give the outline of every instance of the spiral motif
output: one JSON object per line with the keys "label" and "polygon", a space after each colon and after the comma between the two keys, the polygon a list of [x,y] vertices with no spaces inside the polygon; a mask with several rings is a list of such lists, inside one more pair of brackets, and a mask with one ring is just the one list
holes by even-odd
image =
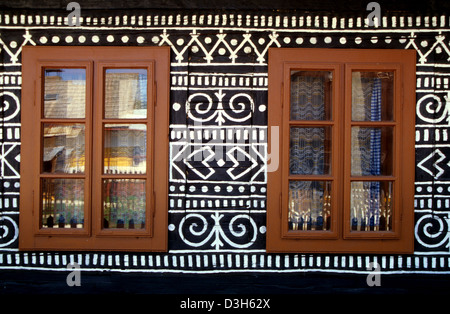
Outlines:
{"label": "spiral motif", "polygon": [[[183,241],[187,244],[193,247],[199,247],[203,245],[208,242],[212,235],[212,232],[204,238],[201,238],[206,232],[208,228],[208,223],[205,217],[199,214],[187,214],[182,220],[179,225],[179,233]],[[185,234],[186,229],[190,233]],[[189,226],[185,228],[185,224]]]}
{"label": "spiral motif", "polygon": [[7,247],[16,241],[18,237],[19,231],[19,229],[17,223],[10,217],[4,216],[0,216],[0,247]]}
{"label": "spiral motif", "polygon": [[448,246],[450,237],[449,232],[449,223],[450,219],[447,217],[441,216],[434,214],[428,214],[421,217],[418,220],[416,224],[415,231],[417,241],[422,245],[427,248],[438,248]]}
{"label": "spiral motif", "polygon": [[20,108],[20,103],[19,99],[16,95],[11,92],[6,91],[4,92],[0,92],[0,110],[3,121],[9,121],[17,116],[19,112]]}
{"label": "spiral motif", "polygon": [[416,110],[418,117],[425,122],[430,123],[439,123],[450,115],[449,109],[447,105],[447,100],[446,96],[446,101],[442,101],[442,100],[438,95],[429,94],[422,97],[417,101],[417,105]]}
{"label": "spiral motif", "polygon": [[[203,115],[207,114],[212,109],[213,101],[211,97],[207,94],[203,93],[197,93],[190,96],[187,101],[186,108],[187,112],[190,116],[190,117],[194,119],[198,119],[206,121],[210,120],[213,116],[208,117],[201,119],[203,118],[197,118],[193,112],[192,113],[193,110],[196,114]],[[193,108],[191,108],[191,105],[193,105]]]}
{"label": "spiral motif", "polygon": [[[255,242],[257,235],[257,228],[256,224],[250,216],[243,214],[237,215],[232,218],[228,226],[230,231],[230,234],[237,238],[243,239],[242,243],[238,244],[236,239],[232,246],[239,248],[244,248],[248,247]],[[227,236],[226,238],[231,241]],[[244,221],[240,223],[239,221]]]}
{"label": "spiral motif", "polygon": [[239,93],[239,94],[234,95],[230,98],[229,102],[229,106],[232,112],[238,114],[240,114],[246,111],[253,111],[254,109],[254,103],[252,98],[247,94],[243,93]]}

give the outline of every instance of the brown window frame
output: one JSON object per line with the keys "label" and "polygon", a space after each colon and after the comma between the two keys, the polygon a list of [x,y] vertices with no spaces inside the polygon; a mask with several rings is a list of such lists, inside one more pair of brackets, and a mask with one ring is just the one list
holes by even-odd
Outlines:
{"label": "brown window frame", "polygon": [[[278,149],[280,163],[276,171],[268,171],[267,194],[267,224],[266,251],[271,252],[293,252],[312,253],[316,252],[339,253],[412,253],[414,245],[414,224],[415,116],[415,74],[416,56],[414,50],[344,49],[310,48],[270,48],[268,52],[268,127],[269,137],[268,150],[272,152]],[[361,232],[351,230],[350,217],[350,205],[350,185],[352,181],[371,181],[394,181],[394,215],[392,221],[392,230]],[[394,121],[372,121],[354,122],[351,117],[352,77],[352,70],[361,71],[391,71],[395,72],[394,101]],[[288,230],[288,218],[289,180],[319,181],[324,180],[332,182],[331,195],[331,230]],[[322,71],[333,71],[333,78],[331,119],[323,121],[307,120],[290,120],[290,80],[291,70]],[[363,176],[351,176],[351,126],[381,127],[388,126],[395,128],[393,148],[393,175]],[[321,127],[326,126],[331,127],[331,173],[327,175],[293,175],[289,173],[289,160],[290,130],[291,126]],[[271,139],[272,127],[279,127],[279,138]]]}
{"label": "brown window frame", "polygon": [[[23,74],[21,112],[22,125],[21,136],[21,168],[20,229],[19,250],[97,250],[120,251],[167,251],[168,195],[168,152],[170,72],[170,47],[42,47],[24,46],[22,53],[22,70]],[[105,67],[122,68],[147,68],[147,118],[124,119],[120,118],[104,118],[104,71]],[[107,123],[130,124],[145,124],[147,133],[146,151],[146,172],[142,174],[106,174],[103,170],[103,148],[104,142],[103,125]],[[45,173],[41,167],[41,158],[43,150],[43,123],[77,123],[83,123],[85,128],[85,173],[73,174]],[[102,228],[103,212],[102,180],[109,178],[120,179],[145,179],[146,210],[145,228],[139,229]],[[53,118],[43,117],[43,71],[47,68],[75,68],[86,68],[86,106],[84,118]],[[42,228],[41,178],[84,178],[84,223],[82,228]]]}

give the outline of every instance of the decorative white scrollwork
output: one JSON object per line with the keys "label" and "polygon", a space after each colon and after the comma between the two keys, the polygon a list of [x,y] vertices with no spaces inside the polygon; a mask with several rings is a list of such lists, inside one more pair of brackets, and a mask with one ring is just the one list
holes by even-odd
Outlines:
{"label": "decorative white scrollwork", "polygon": [[445,248],[450,251],[450,232],[449,234],[450,226],[450,219],[447,214],[442,215],[434,214],[426,214],[419,218],[416,224],[415,229],[416,239],[420,244],[426,248]]}
{"label": "decorative white scrollwork", "polygon": [[[214,94],[218,101],[213,100],[211,96],[205,93],[197,93],[190,95],[186,103],[186,112],[189,118],[197,122],[204,123],[214,120],[219,126],[223,125],[227,120],[235,122],[243,122],[251,118],[254,108],[254,102],[251,96],[245,93],[240,93],[233,95],[229,100],[227,105],[224,101],[224,97],[227,95],[220,90]],[[217,103],[217,107],[213,108],[214,103]]]}
{"label": "decorative white scrollwork", "polygon": [[18,237],[19,231],[17,223],[10,217],[6,216],[0,216],[0,247],[7,247],[16,241]]}
{"label": "decorative white scrollwork", "polygon": [[18,115],[20,108],[20,102],[18,97],[13,93],[8,91],[3,91],[5,92],[0,92],[0,101],[1,99],[0,108],[0,112],[3,116],[2,119],[4,122],[9,121]]}
{"label": "decorative white scrollwork", "polygon": [[[226,244],[234,248],[248,248],[255,242],[257,235],[257,226],[254,220],[248,214],[240,214],[233,216],[229,223],[221,222],[226,215],[216,212],[210,215],[212,221],[200,214],[196,213],[187,214],[181,221],[178,228],[180,236],[183,242],[192,247],[202,247],[208,243],[217,251]],[[224,228],[225,226],[229,229],[225,231]]]}
{"label": "decorative white scrollwork", "polygon": [[416,109],[418,117],[425,122],[434,124],[442,122],[445,119],[450,126],[450,93],[449,91],[445,97],[444,95],[445,103],[438,95],[429,94],[422,97],[418,100]]}

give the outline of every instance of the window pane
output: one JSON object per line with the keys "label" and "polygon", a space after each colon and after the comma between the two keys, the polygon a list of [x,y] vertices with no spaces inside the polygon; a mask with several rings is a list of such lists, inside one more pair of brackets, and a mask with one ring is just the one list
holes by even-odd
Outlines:
{"label": "window pane", "polygon": [[393,139],[393,127],[379,127],[375,128],[361,127],[352,127],[351,137],[352,135],[352,148],[351,171],[352,175],[356,176],[379,175],[392,175]]}
{"label": "window pane", "polygon": [[330,193],[331,189],[331,182],[325,181],[289,181],[289,230],[330,230],[331,216],[330,217],[331,201],[331,197]]}
{"label": "window pane", "polygon": [[387,231],[392,230],[392,200],[393,182],[375,181],[361,182],[351,182],[351,225],[352,231]]}
{"label": "window pane", "polygon": [[328,71],[291,71],[291,93],[290,120],[331,120],[331,99],[332,77],[332,72]]}
{"label": "window pane", "polygon": [[352,121],[393,121],[394,90],[394,72],[360,72],[356,71],[352,73]]}
{"label": "window pane", "polygon": [[85,170],[85,126],[82,124],[43,124],[43,142],[42,171],[48,173],[83,173]]}
{"label": "window pane", "polygon": [[73,69],[75,68],[66,69],[60,68],[62,69],[48,69],[44,70],[44,118],[85,118],[86,96],[86,73],[85,69]]}
{"label": "window pane", "polygon": [[145,190],[146,181],[138,179],[111,179],[103,181],[103,228],[115,228],[138,229],[144,229],[146,222],[146,195]]}
{"label": "window pane", "polygon": [[289,168],[291,174],[300,175],[314,175],[329,174],[331,166],[331,127],[304,128],[298,127],[292,127],[290,130],[290,155]]}
{"label": "window pane", "polygon": [[147,145],[146,128],[146,124],[106,124],[104,128],[104,172],[107,174],[146,174],[146,149]]}
{"label": "window pane", "polygon": [[105,73],[105,118],[128,118],[130,119],[147,118],[147,69],[107,69]]}
{"label": "window pane", "polygon": [[83,228],[84,222],[84,179],[42,179],[42,228]]}

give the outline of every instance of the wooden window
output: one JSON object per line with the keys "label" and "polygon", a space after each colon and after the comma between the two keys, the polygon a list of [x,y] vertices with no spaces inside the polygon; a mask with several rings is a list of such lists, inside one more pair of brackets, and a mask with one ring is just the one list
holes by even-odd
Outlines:
{"label": "wooden window", "polygon": [[269,132],[274,132],[274,128],[278,128],[279,137],[269,143],[269,151],[280,151],[280,164],[276,171],[268,171],[267,251],[272,252],[356,252],[379,253],[409,253],[413,251],[414,172],[415,82],[415,52],[406,50],[305,49],[274,48],[269,50],[269,103],[268,120]]}
{"label": "wooden window", "polygon": [[30,47],[26,46],[22,53],[23,75],[22,98],[22,117],[20,227],[19,248],[25,250],[120,250],[167,251],[168,128],[169,66],[169,47]]}

